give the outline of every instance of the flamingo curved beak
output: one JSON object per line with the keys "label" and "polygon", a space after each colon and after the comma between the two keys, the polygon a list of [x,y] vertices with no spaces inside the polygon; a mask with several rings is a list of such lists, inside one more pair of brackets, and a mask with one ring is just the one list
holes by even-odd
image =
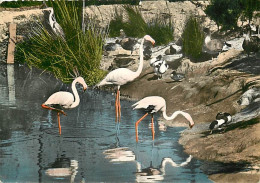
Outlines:
{"label": "flamingo curved beak", "polygon": [[189,124],[190,129],[192,129],[192,127],[196,124],[192,123],[194,124]]}
{"label": "flamingo curved beak", "polygon": [[87,88],[88,87],[83,87],[83,91],[85,92]]}

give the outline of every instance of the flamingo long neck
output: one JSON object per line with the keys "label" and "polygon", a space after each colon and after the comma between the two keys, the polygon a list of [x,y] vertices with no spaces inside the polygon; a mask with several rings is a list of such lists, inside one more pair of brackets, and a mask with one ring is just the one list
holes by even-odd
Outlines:
{"label": "flamingo long neck", "polygon": [[166,106],[164,111],[163,109],[163,117],[167,120],[172,120],[178,116],[176,115],[183,114],[181,115],[185,114],[181,111],[175,111],[171,116],[167,116],[166,111]]}
{"label": "flamingo long neck", "polygon": [[77,91],[76,86],[75,86],[77,81],[75,79],[72,83],[72,91],[75,98],[75,99],[71,106],[69,107],[72,108],[73,108],[79,105],[80,101],[80,99]]}
{"label": "flamingo long neck", "polygon": [[141,44],[139,50],[140,60],[138,68],[136,72],[135,72],[138,77],[141,73],[143,68],[143,51],[144,37],[141,42]]}

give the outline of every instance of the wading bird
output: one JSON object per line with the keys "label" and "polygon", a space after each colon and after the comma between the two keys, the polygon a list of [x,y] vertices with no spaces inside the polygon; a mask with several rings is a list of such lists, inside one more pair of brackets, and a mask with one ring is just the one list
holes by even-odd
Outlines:
{"label": "wading bird", "polygon": [[120,100],[120,86],[132,81],[138,77],[141,74],[143,66],[143,47],[144,41],[150,41],[154,46],[155,42],[149,35],[145,35],[147,36],[144,36],[141,42],[140,49],[139,47],[140,55],[140,60],[138,68],[136,72],[130,70],[126,68],[122,68],[116,69],[110,72],[100,83],[95,86],[98,87],[105,85],[110,85],[112,84],[117,85],[118,89],[117,88],[116,102],[115,100],[116,116],[116,121],[119,119],[120,122],[121,111]]}
{"label": "wading bird", "polygon": [[49,12],[49,16],[48,18],[49,24],[52,29],[52,30],[57,36],[61,36],[64,40],[65,36],[64,32],[62,28],[58,23],[56,20],[54,13],[54,12],[53,8],[48,8],[47,11]]}
{"label": "wading bird", "polygon": [[164,98],[157,96],[148,96],[150,97],[146,97],[131,106],[135,109],[144,109],[146,113],[143,117],[142,117],[135,123],[136,135],[136,140],[138,143],[138,125],[150,112],[151,116],[151,120],[152,134],[153,141],[154,139],[154,131],[153,114],[159,111],[160,111],[163,113],[163,117],[167,120],[172,120],[177,117],[177,115],[181,114],[182,115],[189,121],[189,125],[191,129],[194,125],[194,122],[192,118],[188,113],[181,111],[175,111],[169,118],[166,113],[166,102]]}
{"label": "wading bird", "polygon": [[[61,91],[55,93],[50,96],[47,100],[47,101],[42,104],[42,107],[46,109],[53,110],[57,112],[58,119],[59,133],[60,134],[61,134],[60,115],[60,113],[64,115],[66,115],[66,114],[63,110],[63,108],[69,109],[74,108],[78,106],[80,102],[80,99],[75,85],[77,84],[75,83],[80,83],[83,87],[84,92],[87,88],[87,85],[82,77],[76,77],[72,83],[72,90],[73,94],[69,92]],[[75,97],[75,101],[74,99]]]}

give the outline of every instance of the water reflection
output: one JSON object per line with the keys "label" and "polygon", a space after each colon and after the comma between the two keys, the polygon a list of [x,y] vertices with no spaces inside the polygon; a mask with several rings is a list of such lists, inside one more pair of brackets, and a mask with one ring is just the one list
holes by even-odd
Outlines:
{"label": "water reflection", "polygon": [[78,161],[76,160],[70,160],[69,158],[63,157],[60,157],[56,158],[55,162],[51,164],[50,168],[48,168],[45,172],[45,174],[51,177],[57,178],[61,179],[62,178],[70,177],[70,182],[73,183],[74,183],[75,177],[77,175],[78,171],[77,172],[78,166]]}
{"label": "water reflection", "polygon": [[[179,134],[183,128],[168,128],[162,131],[160,130],[160,125],[155,124],[155,132],[156,140],[152,141],[150,133],[147,129],[150,119],[145,120],[139,127],[142,139],[138,145],[135,141],[135,132],[134,123],[142,113],[142,111],[133,111],[130,106],[134,103],[130,101],[121,100],[122,108],[122,113],[121,122],[117,125],[114,121],[114,98],[109,92],[103,92],[97,93],[91,89],[84,93],[80,93],[81,104],[74,110],[68,111],[68,116],[64,117],[62,122],[63,134],[60,136],[57,131],[56,114],[41,108],[42,102],[53,93],[61,90],[69,91],[70,85],[63,84],[58,80],[47,73],[42,73],[33,67],[32,71],[25,66],[14,65],[14,82],[15,100],[10,100],[16,102],[10,105],[9,99],[9,91],[6,65],[0,65],[0,69],[5,71],[0,81],[0,180],[4,182],[42,182],[47,183],[52,182],[78,182],[82,181],[91,182],[133,182],[145,177],[150,180],[152,174],[158,174],[157,179],[158,181],[160,176],[162,182],[172,182],[177,180],[181,180],[187,182],[210,182],[205,174],[200,170],[201,162],[195,159],[185,166],[175,167],[170,166],[168,162],[165,165],[165,174],[162,164],[165,157],[171,158],[174,162],[179,163],[185,161],[188,155],[184,153],[182,147],[178,144]],[[143,174],[147,168],[153,167],[147,175]]]}
{"label": "water reflection", "polygon": [[9,98],[8,96],[9,101],[10,106],[11,105],[15,105],[15,86],[14,71],[14,65],[12,64],[7,64],[7,75],[8,89]]}

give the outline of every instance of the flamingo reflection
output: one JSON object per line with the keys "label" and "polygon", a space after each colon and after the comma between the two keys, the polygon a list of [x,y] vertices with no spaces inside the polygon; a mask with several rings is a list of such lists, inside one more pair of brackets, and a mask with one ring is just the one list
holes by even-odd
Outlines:
{"label": "flamingo reflection", "polygon": [[75,178],[78,171],[77,172],[78,166],[78,161],[76,160],[70,160],[67,158],[59,158],[52,164],[52,168],[48,168],[45,172],[45,174],[51,177],[56,178],[65,178],[70,177],[70,183],[74,183]]}
{"label": "flamingo reflection", "polygon": [[118,148],[109,149],[104,151],[105,157],[106,159],[110,159],[110,162],[132,162],[136,163],[136,173],[135,171],[136,178],[136,182],[153,182],[160,181],[164,180],[164,177],[166,174],[165,168],[168,164],[173,167],[182,167],[188,165],[192,158],[191,154],[184,162],[183,162],[179,164],[175,162],[170,158],[163,158],[161,165],[157,168],[152,166],[152,160],[149,167],[143,168],[141,162],[140,162],[136,160],[136,156],[133,151],[132,151],[127,147],[116,147]]}

